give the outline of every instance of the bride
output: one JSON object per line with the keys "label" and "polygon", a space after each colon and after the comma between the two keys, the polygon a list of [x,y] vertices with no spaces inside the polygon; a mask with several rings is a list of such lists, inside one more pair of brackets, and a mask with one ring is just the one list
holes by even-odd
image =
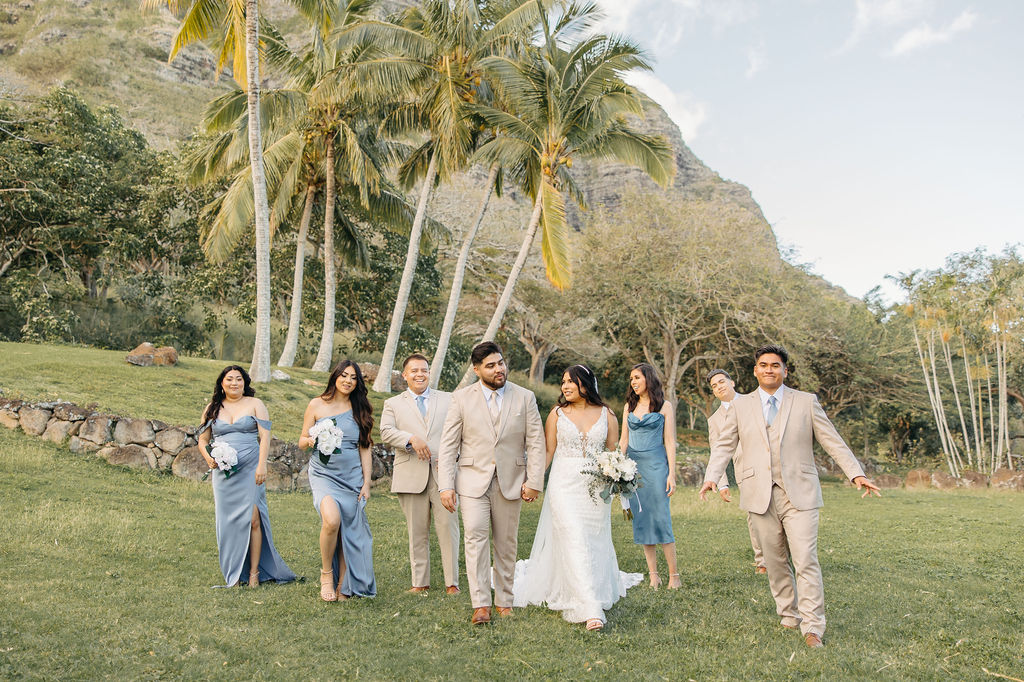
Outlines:
{"label": "bride", "polygon": [[563,618],[570,622],[585,622],[587,630],[600,630],[605,624],[605,612],[631,587],[642,581],[642,574],[627,574],[619,571],[611,535],[610,504],[592,499],[588,491],[587,455],[616,447],[617,419],[600,397],[593,371],[582,365],[573,365],[563,373],[559,405],[552,410],[546,421],[547,462],[551,469],[534,543],[528,560],[517,562],[513,592],[513,606],[547,603],[548,608],[562,612]]}

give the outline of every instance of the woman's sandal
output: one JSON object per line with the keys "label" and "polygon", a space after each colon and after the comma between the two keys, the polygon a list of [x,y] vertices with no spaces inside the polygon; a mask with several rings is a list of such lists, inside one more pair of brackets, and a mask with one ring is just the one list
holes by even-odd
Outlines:
{"label": "woman's sandal", "polygon": [[604,626],[604,622],[602,620],[594,618],[596,619],[588,619],[586,622],[586,630],[593,631],[602,630]]}
{"label": "woman's sandal", "polygon": [[650,579],[649,586],[653,589],[658,589],[662,585],[662,581],[659,574],[656,572],[650,574]]}
{"label": "woman's sandal", "polygon": [[682,585],[679,573],[671,573],[669,582],[668,589],[681,589]]}
{"label": "woman's sandal", "polygon": [[259,570],[255,571],[251,571],[250,573],[248,585],[250,587],[257,587],[260,585],[259,576]]}
{"label": "woman's sandal", "polygon": [[[333,585],[333,571],[329,570],[325,571],[321,570],[321,574],[320,578],[321,582],[320,599],[326,602],[334,602],[338,600],[338,596]],[[328,576],[328,580],[325,584],[324,579],[324,575]]]}

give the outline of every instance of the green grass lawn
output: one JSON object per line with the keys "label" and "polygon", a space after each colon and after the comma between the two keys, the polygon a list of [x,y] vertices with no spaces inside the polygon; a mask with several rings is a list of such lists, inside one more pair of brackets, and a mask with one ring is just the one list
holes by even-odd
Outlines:
{"label": "green grass lawn", "polygon": [[[277,547],[291,567],[311,580],[294,585],[212,590],[219,581],[210,487],[161,474],[116,469],[93,457],[73,455],[59,446],[0,428],[0,678],[141,679],[157,678],[278,679],[495,678],[698,679],[989,679],[982,669],[1019,678],[1024,670],[1024,545],[1020,540],[1024,499],[1012,493],[888,492],[882,500],[861,501],[851,489],[828,485],[820,541],[829,623],[824,650],[806,650],[798,634],[779,628],[765,578],[753,575],[744,520],[733,505],[697,502],[694,490],[684,488],[672,503],[684,589],[676,592],[635,587],[611,611],[605,633],[590,633],[537,606],[488,627],[472,628],[467,590],[457,597],[408,595],[406,528],[395,497],[376,491],[369,505],[379,597],[325,605],[317,600],[317,517],[308,494],[272,494],[269,508]],[[643,559],[623,518],[613,515],[613,531],[622,569],[643,571]],[[524,506],[519,555],[527,555],[540,508]],[[435,549],[433,572],[440,577],[439,557]]]}
{"label": "green grass lawn", "polygon": [[[6,397],[36,400],[65,400],[120,415],[161,420],[171,424],[199,425],[202,410],[210,398],[219,372],[231,362],[182,356],[174,367],[140,367],[128,364],[125,359],[126,352],[77,347],[0,342],[0,386]],[[311,398],[321,393],[328,374],[299,368],[284,368],[292,380],[253,385],[257,396],[266,403],[274,424],[274,435],[284,440],[297,441],[301,430],[303,412]],[[381,404],[386,396],[370,392],[378,418]],[[307,379],[319,382],[318,387],[302,383]]]}

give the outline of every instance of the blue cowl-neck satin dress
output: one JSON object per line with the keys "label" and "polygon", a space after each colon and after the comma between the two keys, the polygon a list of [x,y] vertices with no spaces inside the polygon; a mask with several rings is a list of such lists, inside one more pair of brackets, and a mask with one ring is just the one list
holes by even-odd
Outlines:
{"label": "blue cowl-neck satin dress", "polygon": [[633,516],[634,544],[654,545],[674,542],[669,501],[665,486],[669,473],[667,454],[664,444],[665,417],[660,413],[654,411],[639,418],[632,413],[627,414],[628,432],[628,445],[626,454],[635,461],[643,484],[629,500]]}

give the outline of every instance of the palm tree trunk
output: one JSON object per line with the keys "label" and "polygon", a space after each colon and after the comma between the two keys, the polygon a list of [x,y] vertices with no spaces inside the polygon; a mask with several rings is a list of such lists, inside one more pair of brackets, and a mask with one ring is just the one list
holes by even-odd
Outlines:
{"label": "palm tree trunk", "polygon": [[453,279],[449,298],[437,348],[431,365],[430,382],[430,387],[436,390],[439,384],[455,321],[469,257],[474,240],[482,223],[497,177],[499,167],[496,163],[490,170],[484,195],[479,208],[475,222],[467,230],[453,274]]}
{"label": "palm tree trunk", "polygon": [[[487,328],[481,341],[493,341],[500,327],[503,318],[508,309],[515,286],[524,266],[538,231],[543,205],[543,194],[539,189],[528,227],[516,259],[507,279],[506,284]],[[471,366],[465,373],[459,385],[460,387],[470,384],[473,374]]]}
{"label": "palm tree trunk", "polygon": [[334,140],[332,134],[327,141],[326,162],[324,237],[324,273],[325,283],[323,327],[320,346],[312,370],[326,372],[330,370],[334,344],[336,301],[336,278],[334,248],[335,172],[334,159]]}
{"label": "palm tree trunk", "polygon": [[[965,420],[954,370],[954,364],[952,358],[950,344],[940,335],[944,359],[946,363],[951,382],[952,390],[959,417],[962,435],[964,440],[964,446],[967,456],[968,466],[973,465],[972,443],[968,433],[966,420]],[[968,385],[970,381],[968,376]]]}
{"label": "palm tree trunk", "polygon": [[974,437],[974,446],[978,469],[983,470],[984,465],[983,458],[983,453],[979,431],[978,412],[976,408],[975,396],[973,388],[973,379],[971,372],[969,358],[964,337],[961,332],[960,337],[962,354],[965,368],[966,383],[968,391],[969,405],[971,417],[971,424]]}
{"label": "palm tree trunk", "polygon": [[277,365],[281,367],[293,367],[297,348],[299,330],[301,322],[305,248],[309,226],[311,219],[316,186],[311,183],[307,189],[304,208],[297,237],[296,254],[293,281],[293,288],[289,319],[289,325],[285,345]]}
{"label": "palm tree trunk", "polygon": [[406,260],[379,370],[373,385],[373,390],[382,393],[391,393],[391,376],[414,276],[418,258],[419,248],[427,207],[437,173],[437,164],[436,153],[431,153],[431,157],[417,207],[417,210],[410,233]]}
{"label": "palm tree trunk", "polygon": [[256,274],[256,330],[252,361],[249,372],[253,382],[270,382],[271,302],[269,212],[262,151],[260,111],[258,43],[258,0],[246,0],[246,51],[248,132],[254,200]]}

